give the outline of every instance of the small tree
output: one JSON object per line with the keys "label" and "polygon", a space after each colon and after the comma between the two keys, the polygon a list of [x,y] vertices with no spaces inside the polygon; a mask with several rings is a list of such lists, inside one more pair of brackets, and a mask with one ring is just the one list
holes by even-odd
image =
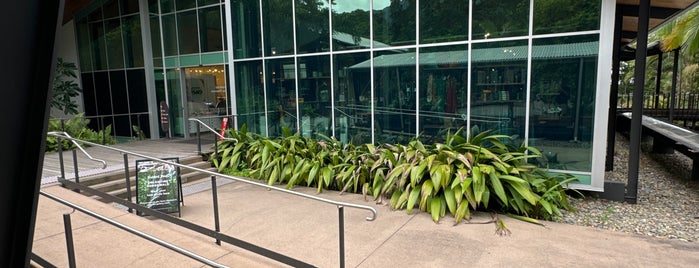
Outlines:
{"label": "small tree", "polygon": [[50,104],[52,108],[56,108],[67,114],[77,114],[77,104],[72,98],[78,96],[81,91],[81,89],[75,81],[77,77],[77,67],[74,63],[68,62],[64,62],[62,58],[58,58],[53,83],[53,93]]}

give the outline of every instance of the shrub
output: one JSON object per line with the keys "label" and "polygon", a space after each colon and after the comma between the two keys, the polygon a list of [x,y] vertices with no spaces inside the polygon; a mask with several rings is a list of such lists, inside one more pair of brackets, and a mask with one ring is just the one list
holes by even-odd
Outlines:
{"label": "shrub", "polygon": [[417,138],[406,144],[360,145],[344,144],[334,139],[321,136],[321,140],[302,137],[299,133],[293,135],[287,130],[282,138],[271,139],[249,133],[243,127],[239,132],[229,130],[229,134],[240,142],[222,141],[217,149],[218,159],[212,155],[211,160],[220,171],[248,170],[252,178],[265,180],[270,184],[286,184],[287,189],[299,185],[317,188],[319,192],[325,189],[364,194],[372,197],[379,202],[387,201],[392,209],[404,209],[410,214],[415,207],[430,214],[436,223],[448,212],[454,216],[456,224],[469,218],[471,211],[482,210],[519,215],[520,219],[531,220],[535,218],[548,220],[561,215],[560,209],[572,210],[567,201],[565,186],[576,178],[566,174],[552,175],[530,163],[530,159],[542,157],[536,148],[512,144],[514,139],[508,136],[491,134],[487,131],[467,136],[460,130],[453,134],[447,133],[445,143],[424,144]]}
{"label": "shrub", "polygon": [[[111,134],[111,125],[107,125],[104,130],[94,131],[86,126],[90,123],[89,119],[85,119],[82,113],[80,113],[73,118],[64,121],[63,126],[61,124],[61,120],[53,119],[49,120],[48,127],[48,131],[64,131],[74,138],[100,144],[116,144],[116,139]],[[47,136],[46,152],[58,151],[58,147],[57,138],[53,136]],[[63,149],[69,149],[76,148],[74,144],[68,140],[62,138],[62,145]]]}

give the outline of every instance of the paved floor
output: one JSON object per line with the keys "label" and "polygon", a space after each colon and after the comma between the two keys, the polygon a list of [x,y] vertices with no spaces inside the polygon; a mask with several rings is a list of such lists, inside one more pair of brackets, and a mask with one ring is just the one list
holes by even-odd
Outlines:
{"label": "paved floor", "polygon": [[[347,267],[462,267],[466,266],[487,267],[696,267],[699,262],[699,243],[659,239],[550,222],[544,227],[504,217],[504,221],[512,232],[510,236],[498,236],[492,223],[480,224],[491,220],[491,214],[477,213],[469,224],[453,225],[453,218],[447,216],[439,223],[434,223],[426,212],[407,215],[405,211],[392,211],[385,205],[376,204],[373,200],[365,201],[361,195],[326,192],[317,195],[324,198],[374,207],[379,212],[375,221],[366,221],[367,211],[345,207],[345,258]],[[221,232],[237,238],[319,267],[339,267],[338,211],[335,206],[239,182],[230,182],[218,188]],[[205,265],[79,212],[72,212],[71,216],[77,267],[207,267]],[[49,181],[42,186],[42,191],[57,196],[221,264],[231,267],[284,267],[284,265],[227,244],[219,246],[210,238],[164,221],[129,213],[120,206],[100,202],[65,189]],[[63,214],[73,210],[42,196],[39,203],[34,239],[33,252],[59,267],[68,267],[68,262],[63,221]],[[186,192],[185,204],[182,208],[182,219],[213,229],[214,221],[211,191],[206,186],[209,182],[190,186],[200,190]],[[172,141],[166,142],[143,142],[140,147],[157,153],[186,154],[196,152],[196,145]],[[298,188],[293,190],[315,195],[314,189]]]}

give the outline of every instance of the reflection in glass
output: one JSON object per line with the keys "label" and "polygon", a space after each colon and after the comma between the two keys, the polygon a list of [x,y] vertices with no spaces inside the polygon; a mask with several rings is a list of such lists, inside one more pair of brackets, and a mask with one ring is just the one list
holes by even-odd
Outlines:
{"label": "reflection in glass", "polygon": [[598,47],[598,36],[564,37],[534,40],[532,67],[532,77],[529,136],[529,145],[533,146],[541,151],[545,157],[537,160],[539,165],[552,169],[582,171],[591,172],[592,146]]}
{"label": "reflection in glass", "polygon": [[122,45],[121,24],[119,19],[113,19],[111,20],[105,21],[106,29],[106,33],[105,35],[106,39],[108,63],[109,68],[112,69],[123,68],[124,66],[123,49]]}
{"label": "reflection in glass", "polygon": [[370,5],[369,0],[355,0],[351,1],[333,1],[332,11],[333,31],[333,50],[345,50],[369,48],[371,44],[369,39],[370,35],[370,12],[369,14]]}
{"label": "reflection in glass", "polygon": [[182,104],[184,96],[182,95],[182,91],[180,80],[180,75],[181,71],[179,69],[169,69],[166,71],[167,83],[167,95],[170,120],[170,135],[173,137],[184,137],[185,133],[184,108]]}
{"label": "reflection in glass", "polygon": [[516,145],[524,138],[526,89],[527,59],[527,40],[520,41],[502,42],[476,44],[472,45],[471,96],[471,107],[470,126],[474,131],[476,127],[480,131],[492,130],[493,134],[516,135]]}
{"label": "reflection in glass", "polygon": [[451,41],[457,41],[468,40],[468,36],[469,30],[468,26],[469,6],[469,1],[457,0],[443,0],[441,1],[420,1],[420,43],[431,43]]}
{"label": "reflection in glass", "polygon": [[293,54],[294,50],[293,35],[293,16],[292,1],[288,0],[262,0],[263,21],[263,25],[265,41],[265,55],[269,56]]}
{"label": "reflection in glass", "polygon": [[337,54],[333,56],[334,97],[335,107],[334,115],[335,133],[336,138],[344,143],[360,144],[371,143],[371,117],[370,100],[371,94],[370,69],[368,64],[370,59],[369,53],[354,53],[350,54]]}
{"label": "reflection in glass", "polygon": [[473,1],[473,34],[472,39],[488,39],[504,37],[523,36],[528,35],[529,13],[530,0],[501,0],[499,1]]}
{"label": "reflection in glass", "polygon": [[330,47],[329,38],[329,6],[327,0],[313,1],[295,0],[296,18],[296,27],[297,35],[296,37],[298,53],[308,53],[329,51]]}
{"label": "reflection in glass", "polygon": [[105,34],[102,20],[98,22],[89,23],[90,31],[89,35],[91,39],[92,49],[91,48],[94,70],[103,70],[107,69],[107,56],[105,38]]}
{"label": "reflection in glass", "polygon": [[[175,15],[173,14],[171,15],[166,15],[162,16],[162,29],[163,49],[165,56],[173,56],[178,54],[177,27],[176,29]],[[158,40],[157,38],[153,40]]]}
{"label": "reflection in glass", "polygon": [[579,31],[592,30],[599,30],[600,11],[601,13],[600,0],[590,0],[586,1],[572,0],[537,0],[534,4],[534,34],[538,34],[557,33]]}
{"label": "reflection in glass", "polygon": [[235,63],[236,103],[238,117],[238,126],[239,130],[244,124],[248,131],[266,136],[267,134],[266,128],[265,105],[263,84],[264,79],[261,61],[248,61]]}
{"label": "reflection in glass", "polygon": [[261,56],[261,31],[259,15],[259,0],[232,0],[231,7],[233,30],[233,39],[234,58],[251,58]]}
{"label": "reflection in glass", "polygon": [[122,18],[122,25],[124,33],[124,37],[125,63],[126,67],[144,67],[143,50],[141,32],[141,25],[138,16],[130,16]]}
{"label": "reflection in glass", "polygon": [[468,49],[465,45],[456,46],[423,48],[420,52],[420,68],[419,105],[420,113],[419,122],[421,136],[431,142],[442,141],[446,136],[447,131],[455,132],[457,128],[467,127],[467,109]]}
{"label": "reflection in glass", "polygon": [[199,10],[199,26],[201,53],[207,52],[218,51],[223,50],[223,42],[220,6],[213,6],[211,7]]}
{"label": "reflection in glass", "polygon": [[300,132],[305,137],[320,138],[315,134],[321,134],[328,137],[331,137],[331,101],[330,96],[331,92],[330,73],[330,57],[327,55],[322,56],[300,57],[298,60],[298,79],[299,109],[301,117],[300,126]]}
{"label": "reflection in glass", "polygon": [[411,45],[415,44],[416,29],[415,18],[416,12],[415,1],[402,1],[380,0],[375,0],[373,6],[373,22],[374,40],[383,44],[392,46]]}
{"label": "reflection in glass", "polygon": [[268,137],[277,137],[282,136],[284,127],[293,133],[297,133],[297,102],[298,98],[296,94],[295,82],[296,78],[294,60],[289,58],[281,59],[267,60],[265,75],[268,128]]}
{"label": "reflection in glass", "polygon": [[91,62],[92,58],[90,52],[90,48],[91,44],[90,40],[88,24],[84,18],[75,23],[77,40],[79,59],[79,65],[82,72],[92,71],[92,64]]}
{"label": "reflection in glass", "polygon": [[180,54],[190,54],[199,52],[198,32],[197,25],[197,15],[196,11],[189,11],[177,13],[177,23],[179,46],[179,50]]}
{"label": "reflection in glass", "polygon": [[375,53],[374,60],[374,100],[373,98],[375,119],[374,132],[374,141],[378,143],[400,143],[405,144],[416,135],[415,90],[415,66],[416,62],[415,51],[399,53],[381,52],[383,53]]}

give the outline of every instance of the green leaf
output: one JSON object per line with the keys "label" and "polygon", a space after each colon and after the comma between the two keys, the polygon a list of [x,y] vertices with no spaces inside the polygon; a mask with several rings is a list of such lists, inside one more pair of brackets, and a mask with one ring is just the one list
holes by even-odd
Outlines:
{"label": "green leaf", "polygon": [[447,206],[447,207],[452,215],[456,215],[455,214],[457,208],[455,196],[453,190],[449,188],[446,188],[444,191],[444,195]]}
{"label": "green leaf", "polygon": [[320,165],[318,163],[314,163],[312,167],[306,180],[307,186],[310,186],[315,179],[320,169]]}
{"label": "green leaf", "polygon": [[411,186],[415,187],[420,181],[422,178],[424,174],[425,169],[427,166],[427,162],[423,161],[417,166],[413,166],[410,174],[411,176]]}
{"label": "green leaf", "polygon": [[483,177],[479,166],[474,166],[472,171],[473,177],[473,189],[475,201],[479,205],[483,197],[483,193],[486,191],[486,187],[484,178]]}
{"label": "green leaf", "polygon": [[455,224],[459,223],[460,222],[464,219],[470,219],[470,213],[469,206],[467,202],[462,202],[458,207],[455,214]]}
{"label": "green leaf", "polygon": [[439,197],[433,197],[432,199],[431,197],[430,207],[430,211],[432,218],[434,222],[438,222],[440,217],[441,207],[441,202]]}
{"label": "green leaf", "polygon": [[431,181],[427,180],[422,184],[421,191],[421,196],[420,209],[424,211],[426,208],[428,199],[431,198],[432,193],[433,189],[434,189]]}
{"label": "green leaf", "polygon": [[407,213],[410,214],[416,203],[420,195],[421,190],[422,189],[418,187],[414,187],[410,192],[410,194],[409,198],[407,202]]}
{"label": "green leaf", "polygon": [[397,190],[395,191],[394,191],[390,199],[390,203],[389,204],[391,209],[397,209],[397,204],[399,200],[401,195],[402,195],[402,191],[401,190]]}
{"label": "green leaf", "polygon": [[489,175],[492,188],[495,192],[495,193],[502,202],[503,204],[507,205],[508,203],[507,196],[499,178],[498,174],[495,173],[497,172],[494,172],[490,174]]}

